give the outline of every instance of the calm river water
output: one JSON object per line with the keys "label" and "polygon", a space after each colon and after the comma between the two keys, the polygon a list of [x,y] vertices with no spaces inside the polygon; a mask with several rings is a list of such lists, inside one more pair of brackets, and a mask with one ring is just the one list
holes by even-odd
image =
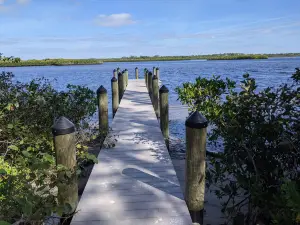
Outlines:
{"label": "calm river water", "polygon": [[[228,77],[236,81],[241,80],[243,74],[247,72],[258,81],[257,83],[261,89],[268,86],[276,86],[287,81],[294,71],[296,67],[300,67],[300,56],[293,58],[275,58],[264,60],[245,60],[211,61],[192,60],[186,61],[161,61],[143,62],[121,63],[105,63],[101,65],[67,66],[24,67],[8,68],[0,68],[0,71],[14,72],[16,80],[27,82],[34,78],[38,78],[45,77],[51,82],[56,89],[61,90],[65,89],[67,84],[81,85],[85,85],[95,91],[101,84],[108,90],[109,98],[111,102],[111,92],[110,81],[113,69],[119,67],[123,69],[127,68],[129,72],[129,79],[135,79],[134,69],[138,66],[140,74],[140,78],[144,78],[143,69],[147,68],[152,71],[152,66],[160,67],[160,76],[162,83],[168,87],[170,91],[170,133],[174,146],[176,143],[176,155],[184,154],[184,142],[180,139],[184,140],[184,136],[185,130],[184,125],[184,121],[187,115],[187,108],[180,106],[180,102],[177,100],[177,96],[174,90],[175,88],[185,82],[193,82],[197,76],[209,77],[213,75],[219,75],[224,78]],[[109,107],[109,114],[111,119],[111,107]]]}

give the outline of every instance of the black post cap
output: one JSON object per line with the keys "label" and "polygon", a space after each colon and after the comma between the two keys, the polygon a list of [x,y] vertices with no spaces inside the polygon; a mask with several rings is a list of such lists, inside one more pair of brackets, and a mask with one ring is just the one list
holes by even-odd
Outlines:
{"label": "black post cap", "polygon": [[126,68],[124,71],[128,71]]}
{"label": "black post cap", "polygon": [[69,134],[75,132],[75,125],[69,120],[66,117],[62,116],[57,119],[52,127],[52,134],[55,136]]}
{"label": "black post cap", "polygon": [[152,80],[154,80],[158,79],[158,78],[155,74],[152,78]]}
{"label": "black post cap", "polygon": [[118,74],[118,77],[122,76],[122,73],[120,71]]}
{"label": "black post cap", "polygon": [[137,69],[138,69],[138,67],[134,68]]}
{"label": "black post cap", "polygon": [[117,67],[117,70],[121,68],[119,67]]}
{"label": "black post cap", "polygon": [[159,67],[156,67],[156,70],[159,70]]}
{"label": "black post cap", "polygon": [[153,69],[155,69],[155,66],[153,66]]}
{"label": "black post cap", "polygon": [[100,94],[107,93],[107,90],[101,85],[97,90],[97,94],[99,95]]}
{"label": "black post cap", "polygon": [[206,118],[197,111],[196,111],[192,113],[187,119],[185,123],[185,126],[192,128],[200,129],[202,128],[206,128],[208,126],[208,122]]}
{"label": "black post cap", "polygon": [[111,80],[111,82],[117,82],[117,80],[114,76]]}
{"label": "black post cap", "polygon": [[168,88],[164,85],[160,88],[159,92],[162,93],[168,93],[169,92]]}
{"label": "black post cap", "polygon": [[152,76],[152,72],[148,72],[148,75],[151,76]]}
{"label": "black post cap", "polygon": [[116,72],[116,69],[114,69],[113,72]]}

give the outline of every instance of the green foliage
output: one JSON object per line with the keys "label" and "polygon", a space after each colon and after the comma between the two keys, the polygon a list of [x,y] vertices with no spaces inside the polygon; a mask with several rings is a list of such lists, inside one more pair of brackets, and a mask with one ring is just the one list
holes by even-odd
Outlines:
{"label": "green foliage", "polygon": [[221,54],[205,55],[201,55],[181,56],[161,56],[157,55],[153,56],[132,56],[119,58],[115,58],[103,59],[103,62],[122,62],[141,61],[160,61],[191,60],[195,60],[199,59],[208,60],[228,60],[249,59],[268,59],[267,55],[257,54],[249,54],[231,53],[227,53],[225,54]]}
{"label": "green foliage", "polygon": [[104,62],[125,62],[148,61],[166,61],[189,60],[233,60],[256,59],[268,59],[268,57],[293,57],[300,56],[300,53],[290,53],[268,54],[253,54],[231,53],[205,55],[176,56],[161,56],[157,55],[151,56],[131,56],[127,57],[115,58],[93,59],[95,58],[87,59],[51,59],[47,58],[42,60],[30,59],[32,60],[21,60],[20,58],[8,57],[4,57],[0,52],[0,67],[8,67],[31,66],[52,66],[75,65],[86,65],[101,64]]}
{"label": "green foliage", "polygon": [[223,210],[230,218],[240,211],[246,212],[247,224],[254,224],[258,219],[265,221],[265,224],[296,224],[296,219],[299,215],[300,175],[299,171],[300,165],[300,125],[299,120],[300,112],[299,108],[300,102],[300,72],[297,68],[295,74],[292,75],[290,84],[283,84],[276,88],[268,87],[258,92],[256,81],[246,73],[241,83],[241,92],[237,88],[236,83],[228,79],[222,81],[218,76],[210,79],[198,77],[195,83],[186,83],[176,89],[181,102],[188,105],[190,110],[198,110],[209,119],[211,130],[208,136],[210,144],[222,143],[223,149],[223,154],[210,158],[212,166],[207,172],[207,186],[213,185],[210,190],[214,190],[218,197],[227,199],[223,206]]}
{"label": "green foliage", "polygon": [[54,66],[73,65],[85,65],[96,64],[100,64],[104,63],[101,60],[97,59],[50,59],[38,60],[34,59],[30,60],[22,60],[19,58],[9,57],[5,57],[0,54],[0,67],[10,67],[29,66]]}
{"label": "green foliage", "polygon": [[[28,83],[13,82],[13,73],[0,73],[0,219],[11,223],[19,221],[40,224],[45,218],[53,213],[61,214],[66,213],[67,205],[62,206],[57,203],[57,182],[67,182],[74,170],[80,175],[80,169],[87,163],[96,163],[98,160],[87,152],[88,149],[86,145],[89,140],[94,138],[95,134],[88,126],[89,118],[93,115],[96,110],[96,98],[95,93],[86,87],[80,86],[68,85],[66,91],[57,92],[45,79],[32,80]],[[77,167],[72,170],[67,170],[61,165],[56,166],[55,161],[55,155],[51,131],[51,128],[56,118],[62,115],[68,117],[75,125],[77,129],[76,135],[77,139]],[[65,175],[58,177],[57,175],[58,171]]]}
{"label": "green foliage", "polygon": [[11,225],[11,224],[5,221],[1,220],[0,223],[0,225]]}
{"label": "green foliage", "polygon": [[300,55],[300,53],[277,53],[273,54],[267,54],[268,57],[299,57]]}

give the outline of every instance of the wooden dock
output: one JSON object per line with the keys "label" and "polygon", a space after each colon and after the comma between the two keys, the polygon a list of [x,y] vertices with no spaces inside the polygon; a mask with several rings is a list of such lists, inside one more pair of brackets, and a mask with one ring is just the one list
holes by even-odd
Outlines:
{"label": "wooden dock", "polygon": [[192,224],[189,212],[186,204],[170,157],[163,138],[144,80],[129,80],[127,88],[111,125],[112,129],[104,142],[108,147],[101,150],[98,157],[99,163],[95,165],[86,186],[77,208],[77,214],[73,217],[71,225],[152,225],[156,224],[167,225],[188,225]]}

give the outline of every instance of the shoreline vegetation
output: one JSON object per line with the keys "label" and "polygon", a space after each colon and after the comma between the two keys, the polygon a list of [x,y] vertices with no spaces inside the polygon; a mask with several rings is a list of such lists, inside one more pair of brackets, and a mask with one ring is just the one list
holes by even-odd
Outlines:
{"label": "shoreline vegetation", "polygon": [[228,54],[222,54],[204,55],[200,55],[180,56],[161,56],[157,55],[153,56],[142,56],[136,57],[138,56],[132,56],[119,58],[115,58],[103,59],[104,62],[120,62],[151,61],[168,61],[189,60],[233,60],[254,59],[267,59],[268,57],[267,55],[253,54],[242,54],[230,53]]}
{"label": "shoreline vegetation", "polygon": [[48,59],[38,60],[35,59],[31,60],[22,60],[18,62],[12,61],[1,61],[0,59],[0,67],[14,67],[41,66],[60,66],[79,65],[88,65],[103,64],[103,61],[102,61],[98,59]]}
{"label": "shoreline vegetation", "polygon": [[106,62],[130,62],[153,61],[168,61],[191,60],[235,60],[258,59],[266,59],[274,57],[295,57],[300,56],[300,53],[289,53],[267,54],[253,54],[231,53],[206,55],[175,56],[161,56],[157,55],[153,56],[133,56],[117,58],[109,58],[97,59],[93,58],[87,59],[64,59],[60,58],[56,59],[45,59],[37,60],[39,59],[21,60],[20,58],[10,57],[4,57],[0,52],[0,67],[11,67],[34,66],[57,66],[80,65],[91,65],[102,64]]}

